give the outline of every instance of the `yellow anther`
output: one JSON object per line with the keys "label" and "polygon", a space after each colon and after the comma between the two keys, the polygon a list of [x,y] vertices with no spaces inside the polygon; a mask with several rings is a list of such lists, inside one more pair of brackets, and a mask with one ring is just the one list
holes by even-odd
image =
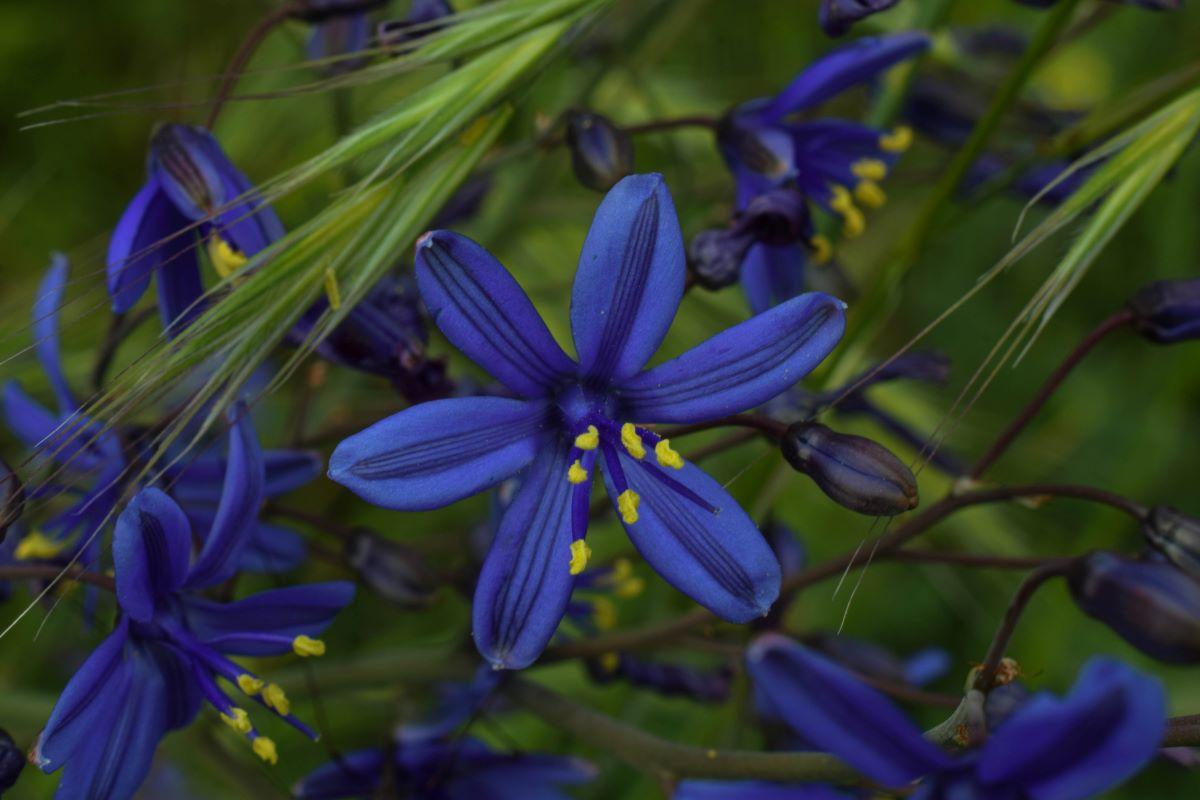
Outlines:
{"label": "yellow anther", "polygon": [[630,599],[638,596],[644,591],[645,585],[645,581],[641,577],[631,576],[626,579],[621,581],[616,585],[615,590],[617,596],[623,599]]}
{"label": "yellow anther", "polygon": [[615,604],[607,597],[600,596],[593,599],[592,603],[593,607],[593,618],[598,629],[602,631],[608,631],[615,628],[618,620],[618,612]]}
{"label": "yellow anther", "polygon": [[221,237],[215,234],[208,238],[207,251],[214,269],[221,278],[227,278],[243,266],[248,260],[246,256]]}
{"label": "yellow anther", "polygon": [[855,238],[861,235],[865,231],[866,225],[865,217],[859,209],[852,208],[843,215],[843,223],[842,232],[845,237],[850,238]]}
{"label": "yellow anther", "polygon": [[611,673],[616,671],[620,663],[620,658],[618,654],[614,652],[609,652],[601,655],[599,659],[600,666],[607,672]]}
{"label": "yellow anther", "polygon": [[311,638],[305,635],[299,635],[294,638],[293,643],[293,649],[296,654],[303,657],[323,656],[326,651],[326,644],[321,640]]}
{"label": "yellow anther", "polygon": [[253,696],[264,690],[265,682],[248,674],[242,673],[237,678],[237,685],[242,692],[249,696]]}
{"label": "yellow anther", "polygon": [[576,435],[574,442],[574,446],[582,450],[593,450],[597,448],[599,444],[599,433],[597,429],[594,425],[589,425],[586,432]]}
{"label": "yellow anther", "polygon": [[252,749],[255,754],[266,763],[273,765],[277,764],[278,760],[278,756],[275,743],[271,739],[261,736],[257,736],[252,742]]}
{"label": "yellow anther", "polygon": [[592,553],[590,548],[583,539],[572,541],[570,548],[570,560],[569,571],[572,576],[577,575],[584,571],[590,558]]}
{"label": "yellow anther", "polygon": [[624,523],[627,524],[635,524],[638,520],[638,508],[640,504],[640,498],[638,494],[631,489],[627,489],[618,496],[618,509]]}
{"label": "yellow anther", "polygon": [[460,143],[465,146],[469,146],[478,140],[488,128],[492,120],[492,116],[484,116],[476,119],[459,137]]}
{"label": "yellow anther", "polygon": [[630,455],[636,459],[642,459],[646,454],[646,450],[640,436],[637,432],[635,424],[630,423],[624,423],[621,428],[621,438],[622,444]]}
{"label": "yellow anther", "polygon": [[329,303],[330,308],[335,311],[339,309],[341,305],[341,298],[340,289],[336,274],[332,268],[326,268],[324,275],[324,290]]}
{"label": "yellow anther", "polygon": [[856,200],[862,205],[868,208],[874,209],[882,207],[886,202],[886,195],[876,182],[868,180],[862,180],[855,188],[854,195]]}
{"label": "yellow anther", "polygon": [[830,208],[839,214],[844,215],[855,208],[851,194],[844,186],[834,184],[831,188],[831,198],[829,202]]}
{"label": "yellow anther", "polygon": [[857,161],[852,165],[851,170],[852,174],[861,179],[873,181],[881,181],[886,177],[888,169],[885,162],[878,159],[865,158]]}
{"label": "yellow anther", "polygon": [[911,145],[913,141],[913,132],[910,127],[901,125],[894,129],[891,133],[880,136],[878,142],[880,148],[886,152],[895,153],[900,153],[906,151]]}
{"label": "yellow anther", "polygon": [[35,531],[24,537],[18,544],[14,551],[14,556],[17,560],[48,559],[56,556],[65,548],[65,543],[50,538],[41,533]]}
{"label": "yellow anther", "polygon": [[568,481],[573,484],[578,484],[582,483],[588,479],[589,475],[588,471],[583,466],[578,458],[569,468],[568,473]]}
{"label": "yellow anther", "polygon": [[816,234],[810,239],[810,243],[812,250],[811,260],[814,264],[821,265],[828,263],[831,259],[833,254],[833,247],[828,237],[822,234]]}
{"label": "yellow anther", "polygon": [[655,446],[655,454],[657,462],[661,466],[679,470],[683,468],[684,463],[680,455],[670,447],[669,439],[661,439]]}
{"label": "yellow anther", "polygon": [[239,734],[246,734],[250,732],[252,728],[247,712],[241,708],[233,707],[229,714],[221,714],[222,721]]}
{"label": "yellow anther", "polygon": [[266,686],[262,691],[262,697],[263,701],[268,707],[272,708],[281,715],[285,716],[289,714],[290,710],[290,703],[283,689],[278,684],[272,683]]}

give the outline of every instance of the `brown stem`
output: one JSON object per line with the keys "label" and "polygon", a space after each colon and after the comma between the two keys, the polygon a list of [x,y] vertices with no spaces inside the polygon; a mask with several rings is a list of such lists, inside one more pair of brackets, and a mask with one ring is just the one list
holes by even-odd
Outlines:
{"label": "brown stem", "polygon": [[1009,642],[1024,611],[1032,597],[1040,587],[1052,578],[1062,576],[1073,559],[1057,559],[1046,563],[1031,571],[1020,584],[1005,613],[1000,625],[993,638],[982,666],[976,678],[975,688],[985,692],[991,689],[999,666]]}
{"label": "brown stem", "polygon": [[212,129],[242,72],[258,47],[270,32],[289,18],[307,8],[307,3],[302,0],[294,2],[284,2],[261,18],[247,34],[235,52],[222,76],[221,83],[214,98],[205,125],[208,129]]}
{"label": "brown stem", "polygon": [[658,433],[665,438],[672,439],[721,427],[741,427],[756,430],[776,440],[781,439],[789,425],[762,414],[748,413],[729,416],[706,422],[678,426],[662,430]]}
{"label": "brown stem", "polygon": [[941,564],[964,567],[1015,570],[1035,569],[1050,561],[1057,560],[1061,557],[1046,558],[1042,557],[1011,557],[935,551],[904,548],[886,555],[886,559],[891,561],[932,564]]}
{"label": "brown stem", "polygon": [[666,131],[689,127],[701,127],[709,129],[715,129],[718,123],[717,118],[705,115],[691,115],[681,117],[660,119],[623,127],[624,132],[633,135]]}
{"label": "brown stem", "polygon": [[1037,393],[970,471],[970,478],[977,478],[1002,455],[1078,364],[1093,348],[1109,334],[1131,322],[1134,314],[1128,309],[1122,309],[1109,317],[1092,330],[1066,357],[1050,375]]}
{"label": "brown stem", "polygon": [[0,567],[0,580],[49,580],[66,579],[95,586],[114,593],[116,589],[115,580],[111,577],[97,573],[89,572],[78,566],[64,567],[53,565],[16,565]]}

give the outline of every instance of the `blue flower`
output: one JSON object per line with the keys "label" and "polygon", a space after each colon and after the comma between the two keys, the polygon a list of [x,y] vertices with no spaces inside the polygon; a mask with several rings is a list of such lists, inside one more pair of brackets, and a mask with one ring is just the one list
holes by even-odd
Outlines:
{"label": "blue flower", "polygon": [[115,313],[127,312],[145,293],[152,273],[156,273],[159,307],[164,326],[175,333],[201,310],[199,301],[203,291],[196,244],[202,244],[212,266],[221,278],[231,274],[285,233],[276,213],[253,189],[251,182],[233,165],[211,133],[202,128],[173,123],[162,125],[151,138],[147,169],[149,178],[127,207],[112,234],[107,257],[107,287]]}
{"label": "blue flower", "polygon": [[822,784],[782,784],[760,781],[736,781],[688,780],[680,783],[672,796],[673,800],[852,800],[857,796]]}
{"label": "blue flower", "polygon": [[425,234],[417,243],[416,274],[426,304],[446,337],[517,396],[443,399],[409,408],[342,442],[331,457],[329,476],[374,504],[402,511],[441,507],[484,490],[524,470],[522,484],[502,520],[482,571],[474,601],[474,637],[479,650],[498,668],[521,668],[533,662],[551,637],[567,606],[575,576],[586,564],[589,496],[595,470],[602,461],[606,488],[636,548],[672,584],[726,620],[743,622],[763,615],[779,593],[779,565],[752,521],[718,483],[683,458],[642,424],[710,420],[758,405],[802,378],[832,350],[845,328],[842,303],[824,294],[805,294],[724,332],[679,357],[643,371],[668,330],[682,296],[685,277],[683,244],[672,200],[660,175],[623,178],[603,200],[583,247],[573,291],[570,320],[580,362],[564,354],[516,281],[486,250],[465,237],[441,230]]}
{"label": "blue flower", "polygon": [[817,747],[829,751],[872,780],[895,788],[921,780],[913,798],[968,798],[972,800],[1006,800],[1026,796],[1042,800],[1083,800],[1114,786],[1137,772],[1155,755],[1166,726],[1165,695],[1159,682],[1109,658],[1095,658],[1085,666],[1072,692],[1062,699],[1047,693],[1038,693],[1014,711],[979,748],[954,756],[933,745],[889,701],[836,664],[779,635],[764,635],[753,645],[747,657],[749,671],[758,688],[772,699],[791,727]]}
{"label": "blue flower", "polygon": [[344,58],[367,49],[371,34],[369,12],[373,7],[385,5],[385,0],[310,0],[304,16],[314,25],[307,47],[308,59],[316,61],[331,60],[320,67],[324,73],[333,75],[354,70],[366,63],[366,58]]}
{"label": "blue flower", "polygon": [[[789,121],[790,116],[813,108],[854,85],[872,79],[886,69],[925,50],[930,45],[926,34],[914,32],[858,40],[813,62],[776,96],[749,101],[736,107],[723,118],[718,129],[718,144],[736,180],[736,207],[743,210],[754,197],[781,186],[795,187],[811,202],[841,219],[843,236],[859,236],[865,228],[865,217],[860,207],[876,208],[886,200],[879,183],[913,138],[907,127],[887,133],[859,123],[828,119],[801,122]],[[802,245],[773,246],[760,243],[751,248],[743,264],[742,281],[750,306],[757,313],[798,294],[803,283],[801,271],[806,257]],[[831,257],[831,244],[819,234],[807,243],[818,263]]]}
{"label": "blue flower", "polygon": [[407,14],[402,18],[384,21],[379,24],[377,34],[381,47],[395,47],[402,44],[414,42],[439,30],[446,24],[440,21],[454,15],[454,10],[448,0],[412,0]]}
{"label": "blue flower", "polygon": [[900,0],[822,0],[819,12],[819,23],[827,35],[837,37],[845,35],[855,23],[869,16],[889,9],[897,4]]}
{"label": "blue flower", "polygon": [[294,652],[306,656],[323,654],[325,645],[315,638],[352,599],[354,586],[341,581],[262,592],[228,604],[206,599],[201,592],[235,574],[266,480],[254,438],[242,437],[233,441],[220,504],[197,553],[192,555],[193,530],[183,510],[161,490],[150,488],[138,493],[118,518],[113,546],[117,599],[122,612],[115,629],[93,652],[66,686],[36,744],[33,759],[47,773],[66,767],[57,794],[59,798],[123,798],[131,796],[144,779],[159,741],[166,733],[190,723],[205,701],[216,709],[226,723],[249,739],[256,754],[273,764],[277,757],[274,743],[256,732],[246,711],[237,706],[216,681],[222,679],[311,737],[314,733],[290,714],[290,703],[281,688],[254,675],[230,659],[229,655],[264,656]]}

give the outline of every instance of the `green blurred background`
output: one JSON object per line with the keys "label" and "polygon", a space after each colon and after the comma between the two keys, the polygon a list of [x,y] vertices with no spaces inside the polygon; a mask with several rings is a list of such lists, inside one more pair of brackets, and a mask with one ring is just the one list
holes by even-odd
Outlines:
{"label": "green blurred background", "polygon": [[[63,338],[69,376],[81,389],[108,316],[101,281],[108,231],[144,178],[145,144],[157,120],[201,122],[213,82],[245,32],[270,5],[260,2],[109,2],[11,0],[0,5],[0,308],[3,374],[46,396],[46,386],[26,349],[31,298],[51,250],[64,250],[74,262]],[[400,611],[364,593],[329,633],[330,653],[315,672],[323,709],[312,709],[303,673],[291,662],[263,665],[287,675],[301,716],[320,718],[330,734],[322,745],[264,725],[280,747],[280,765],[267,769],[210,714],[166,741],[156,781],[145,796],[250,797],[284,796],[292,781],[328,758],[325,745],[345,749],[377,743],[426,696],[428,678],[462,668],[469,617],[467,603],[447,588],[427,612]],[[632,45],[618,34],[641,3],[627,0],[574,52],[542,75],[521,99],[509,144],[533,138],[538,118],[558,115],[584,80],[601,75],[585,104],[624,123],[688,113],[719,113],[734,102],[774,91],[831,43],[816,26],[816,1],[673,0]],[[1118,335],[1088,359],[989,476],[995,481],[1087,483],[1200,514],[1196,491],[1200,345],[1159,348]],[[1107,251],[1017,369],[1005,369],[945,445],[967,459],[977,456],[1073,344],[1145,281],[1197,273],[1200,159],[1191,151]],[[936,643],[950,650],[956,668],[934,688],[954,693],[986,648],[1019,574],[879,563],[868,570],[846,618],[844,634],[876,640],[904,654]],[[576,184],[562,150],[531,153],[504,168],[481,216],[461,228],[494,251],[528,289],[561,341],[567,341],[567,295],[578,249],[599,196]],[[1070,45],[1059,49],[1035,78],[1029,98],[1080,110],[1104,105],[1197,58],[1200,6],[1166,14],[1119,7]],[[266,179],[326,146],[336,134],[339,102],[356,122],[424,80],[421,73],[339,97],[325,91],[233,104],[215,132],[252,181]],[[868,350],[886,358],[971,286],[1008,248],[1023,200],[1004,196],[967,206],[936,234],[903,287],[896,314]],[[24,746],[32,741],[59,690],[102,631],[80,628],[77,591],[30,612],[0,643],[0,723]],[[1138,548],[1138,533],[1122,515],[1067,500],[1035,509],[1015,504],[958,514],[927,535],[925,545],[979,553],[1063,555],[1096,547]],[[923,345],[950,354],[955,366],[949,386],[937,390],[896,383],[877,392],[880,403],[925,431],[933,430],[971,373],[1066,248],[1066,238],[1040,249],[934,332]],[[1200,686],[1193,671],[1154,664],[1075,610],[1063,586],[1054,583],[1037,595],[1011,647],[1035,687],[1065,691],[1082,662],[1095,653],[1115,654],[1162,677],[1170,689],[1172,714],[1200,712]],[[835,506],[757,441],[707,464],[752,513],[770,510],[802,535],[815,562],[855,547],[872,523]],[[707,746],[757,746],[742,681],[730,702],[717,708],[625,688],[592,686],[580,665],[565,664],[530,672],[574,698],[664,737]],[[465,533],[487,513],[483,497],[434,513],[404,515],[372,509],[323,479],[294,504],[414,544],[443,567],[469,563]],[[688,236],[728,215],[732,188],[708,133],[689,131],[638,138],[636,169],[666,174]],[[946,152],[920,140],[885,185],[891,202],[870,216],[868,234],[840,252],[843,264],[860,287],[868,286],[887,249],[912,221],[922,194],[947,160]],[[477,727],[484,738],[589,756],[602,770],[581,797],[654,797],[654,782],[520,713]],[[316,402],[311,428],[370,422],[399,407],[386,384],[334,370]],[[739,291],[688,294],[663,353],[671,356],[747,314]],[[279,70],[302,61],[306,28],[295,22],[270,37],[241,88],[270,90],[316,79],[309,69]],[[1043,16],[1006,0],[952,2],[951,27],[1001,23],[1029,32]],[[824,583],[804,594],[787,621],[796,631],[836,630],[848,598]],[[686,611],[687,600],[645,570],[646,594],[621,604],[621,624],[633,625]],[[1196,776],[1161,762],[1112,797],[1195,797]],[[24,130],[20,112],[58,101],[142,87],[99,108],[70,106],[37,119],[84,114],[92,118]],[[340,186],[332,180],[285,199],[278,210],[292,227],[322,207]],[[279,442],[294,398],[286,391],[267,402],[259,422],[266,442]],[[599,559],[630,551],[621,529],[609,519],[589,539]],[[27,770],[11,797],[48,797],[57,779]],[[898,29],[926,0],[908,0],[877,23]],[[861,91],[836,102],[837,113],[857,117],[871,104]],[[920,490],[927,502],[947,490],[946,479],[926,469]],[[20,590],[0,610],[5,624],[24,607],[29,595]],[[838,424],[914,453],[872,427]],[[316,566],[291,581],[335,575],[336,567]],[[922,724],[938,723],[941,710],[913,708]],[[150,342],[143,337],[122,349],[125,364]],[[0,436],[0,454],[20,460],[13,439]],[[713,657],[684,652],[681,658],[711,665]],[[452,355],[455,371],[473,369]]]}

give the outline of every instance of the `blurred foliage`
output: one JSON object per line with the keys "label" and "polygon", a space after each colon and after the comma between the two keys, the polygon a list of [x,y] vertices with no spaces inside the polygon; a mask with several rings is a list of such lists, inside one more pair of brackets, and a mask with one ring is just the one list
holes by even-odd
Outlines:
{"label": "blurred foliage", "polygon": [[[23,2],[0,3],[0,255],[3,376],[45,390],[27,347],[30,298],[51,250],[68,251],[74,262],[64,335],[68,375],[82,388],[108,317],[101,277],[108,231],[144,178],[145,145],[156,120],[201,122],[214,80],[244,33],[270,4],[259,2]],[[735,102],[774,91],[830,43],[816,26],[816,1],[668,0],[642,26],[645,0],[623,0],[561,59],[522,86],[499,147],[521,148],[539,135],[539,121],[582,104],[624,123],[692,113],[717,114]],[[193,797],[284,797],[291,782],[338,750],[378,743],[440,676],[467,657],[468,603],[447,587],[428,611],[399,611],[364,592],[328,635],[330,652],[309,682],[288,659],[262,667],[292,676],[299,715],[320,721],[328,735],[321,745],[266,727],[280,747],[280,766],[267,769],[210,714],[166,741],[161,770],[179,772]],[[990,475],[995,480],[1089,483],[1198,514],[1196,444],[1200,439],[1200,353],[1193,344],[1161,349],[1118,335],[1087,360]],[[1200,162],[1193,148],[1110,243],[1016,369],[1005,368],[944,445],[965,458],[978,454],[1080,337],[1146,281],[1195,274],[1200,245]],[[514,270],[561,341],[567,342],[568,283],[598,195],[576,184],[564,149],[529,149],[504,162],[482,214],[462,227]],[[908,653],[935,643],[950,648],[956,668],[936,689],[955,693],[972,661],[980,659],[1018,579],[1016,574],[903,564],[875,564],[866,572],[843,631]],[[1118,7],[1051,57],[1033,77],[1029,94],[1063,109],[1101,108],[1197,58],[1200,5],[1165,15]],[[264,182],[330,147],[347,117],[357,124],[425,85],[430,77],[418,71],[361,87],[233,103],[215,130],[250,179]],[[961,208],[932,234],[895,298],[896,312],[861,351],[869,359],[886,358],[965,292],[1010,249],[1023,200],[999,195]],[[969,376],[1067,251],[1070,230],[1015,265],[920,344],[949,353],[956,366],[948,387],[932,390],[899,384],[877,390],[882,404],[924,430],[933,431]],[[94,630],[80,626],[80,593],[67,590],[30,614],[0,642],[0,726],[30,744],[61,687],[103,629],[110,607]],[[1069,500],[1034,509],[1017,504],[959,513],[926,536],[930,546],[981,553],[1063,555],[1095,547],[1136,548],[1138,534],[1120,514]],[[1011,647],[1035,687],[1064,690],[1089,655],[1111,652],[1164,678],[1176,715],[1200,711],[1200,684],[1188,670],[1151,663],[1072,606],[1063,587],[1054,584],[1037,596]],[[802,534],[815,562],[853,548],[873,528],[870,521],[837,508],[760,441],[713,458],[709,468],[752,513],[770,511]],[[619,687],[593,687],[578,664],[536,668],[534,675],[580,701],[671,739],[710,746],[758,746],[744,694],[718,708]],[[291,502],[344,523],[365,525],[421,549],[447,570],[471,563],[467,532],[487,514],[482,496],[433,513],[403,515],[371,508],[324,480]],[[636,169],[665,173],[687,236],[728,216],[733,188],[707,132],[690,130],[638,137]],[[840,252],[846,269],[864,289],[908,226],[948,154],[920,140],[887,183],[890,204],[872,215],[868,233]],[[368,424],[400,407],[383,382],[335,371],[313,403],[309,431]],[[672,356],[747,313],[739,292],[689,293],[660,357]],[[268,39],[240,90],[270,90],[314,79],[300,67],[306,29],[294,22]],[[479,735],[536,749],[576,752],[571,742],[535,719],[518,713],[478,727]],[[950,27],[1003,24],[1032,31],[1040,13],[1005,0],[950,3]],[[822,583],[794,605],[788,624],[799,630],[837,629],[849,597]],[[284,224],[293,229],[334,202],[346,176],[332,171],[277,203]],[[62,108],[54,114],[92,117],[23,131],[19,112],[58,101],[144,86],[152,91],[115,97],[121,109]],[[645,595],[621,604],[621,625],[632,625],[684,612],[691,603],[649,573]],[[585,797],[654,797],[657,786],[599,752],[586,752],[603,770]],[[1113,797],[1182,797],[1196,778],[1159,763]],[[283,442],[302,373],[260,405],[260,432],[265,442]],[[599,560],[630,551],[630,544],[610,518],[589,539]],[[56,779],[27,770],[14,797],[48,797]],[[873,23],[901,27],[932,0],[910,0]],[[854,118],[873,102],[865,91],[838,101],[835,111]],[[948,488],[945,478],[925,469],[921,496],[932,501]],[[129,364],[152,343],[146,331],[123,348],[117,367]],[[336,575],[339,568],[316,563],[289,582]],[[436,340],[459,375],[474,369]],[[913,709],[924,724],[940,722],[938,709]],[[5,607],[5,624],[27,597],[20,591]],[[904,448],[867,424],[852,429]],[[7,438],[0,453],[20,456]],[[239,591],[265,581],[244,578]],[[408,259],[406,242],[391,257]]]}

